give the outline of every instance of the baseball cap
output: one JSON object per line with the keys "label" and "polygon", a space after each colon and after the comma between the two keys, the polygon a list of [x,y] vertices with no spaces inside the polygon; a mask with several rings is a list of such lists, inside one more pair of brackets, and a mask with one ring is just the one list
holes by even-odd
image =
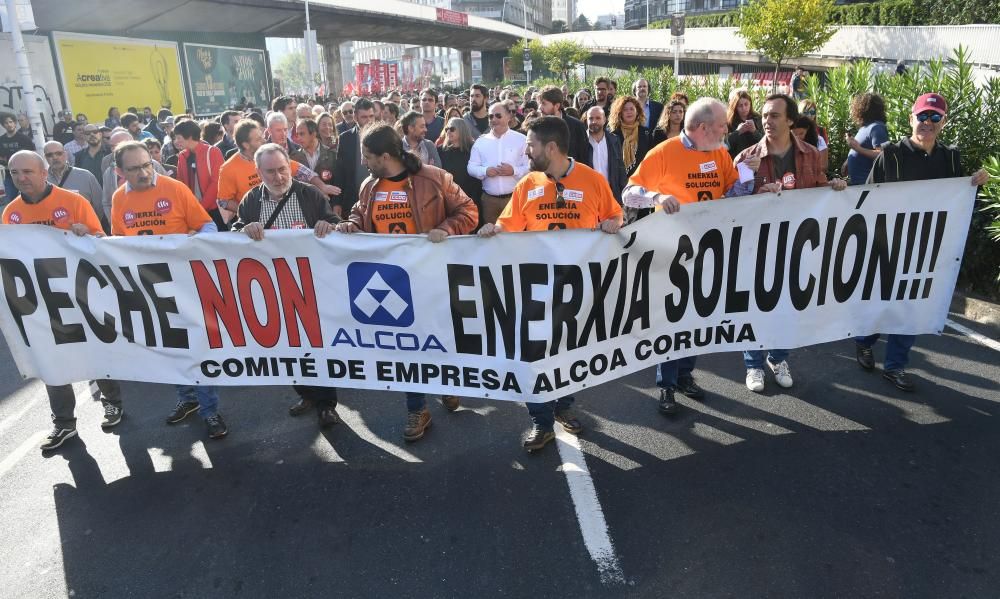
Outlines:
{"label": "baseball cap", "polygon": [[936,112],[942,115],[947,115],[947,103],[944,97],[936,93],[928,93],[920,96],[913,105],[912,114],[918,114],[927,111],[931,111]]}
{"label": "baseball cap", "polygon": [[174,117],[172,116],[167,116],[162,120],[162,124],[167,125],[174,125]]}

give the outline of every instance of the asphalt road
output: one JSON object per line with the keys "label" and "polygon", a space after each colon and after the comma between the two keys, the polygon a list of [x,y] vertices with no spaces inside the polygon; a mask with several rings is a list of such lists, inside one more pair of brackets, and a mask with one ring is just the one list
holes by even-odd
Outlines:
{"label": "asphalt road", "polygon": [[[91,597],[740,597],[996,597],[1000,578],[1000,353],[948,328],[942,337],[921,336],[912,354],[911,372],[918,377],[918,393],[904,394],[856,365],[850,341],[796,350],[790,360],[797,385],[782,393],[772,381],[760,396],[746,391],[741,360],[735,353],[702,357],[696,375],[709,395],[703,404],[682,398],[683,412],[673,421],[657,414],[652,369],[577,395],[586,430],[580,439],[589,478],[554,445],[528,456],[519,447],[529,419],[520,404],[470,400],[454,415],[433,403],[434,425],[422,442],[402,442],[403,394],[344,390],[339,411],[345,422],[320,435],[313,417],[290,418],[291,388],[225,388],[221,406],[232,430],[225,441],[208,441],[197,417],[170,428],[162,420],[174,403],[170,387],[137,383],[124,384],[126,419],[111,434],[100,431],[101,408],[79,384],[79,436],[49,457],[36,448],[51,426],[42,385],[20,379],[5,347],[0,355],[0,595],[6,598]],[[595,514],[574,502],[569,476],[594,486],[616,576],[594,559],[584,531],[594,532]],[[997,332],[951,317],[996,340]]]}

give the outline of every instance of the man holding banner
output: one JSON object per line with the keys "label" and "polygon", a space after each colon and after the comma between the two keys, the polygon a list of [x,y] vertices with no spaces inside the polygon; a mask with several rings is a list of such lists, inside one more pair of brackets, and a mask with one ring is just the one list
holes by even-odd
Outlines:
{"label": "man holding banner", "polygon": [[[526,153],[530,160],[531,172],[518,182],[508,203],[495,223],[485,223],[478,233],[482,237],[490,237],[505,231],[548,231],[580,228],[598,230],[611,234],[617,233],[622,225],[622,211],[603,176],[587,166],[569,157],[570,129],[560,116],[545,116],[528,121]],[[571,394],[552,401],[526,404],[534,425],[523,445],[528,452],[540,450],[555,437],[553,427],[557,420],[568,433],[577,434],[584,428],[571,410],[574,399]]]}
{"label": "man holding banner", "polygon": [[[117,172],[127,182],[114,193],[112,202],[111,223],[112,234],[127,236],[207,233],[219,231],[214,222],[191,191],[180,181],[157,175],[145,145],[132,141],[116,146],[114,156]],[[218,390],[213,386],[176,385],[178,400],[173,412],[167,418],[168,425],[178,423],[197,410],[206,423],[210,439],[219,439],[228,435],[228,428],[218,411]]]}
{"label": "man holding banner", "polygon": [[[21,194],[5,207],[2,217],[3,224],[40,224],[71,231],[78,236],[91,235],[102,237],[104,233],[96,213],[90,203],[82,196],[47,182],[48,170],[45,161],[32,151],[19,151],[12,156],[8,164],[8,172]],[[40,446],[42,451],[54,450],[77,434],[75,413],[76,397],[71,384],[54,386],[46,385],[54,428]],[[96,381],[101,393],[105,416],[100,427],[106,430],[116,426],[123,416],[120,386],[117,381],[101,377]]]}
{"label": "man holding banner", "polygon": [[[471,234],[478,222],[478,210],[472,200],[465,194],[447,171],[431,166],[422,164],[418,156],[403,149],[402,137],[388,124],[377,124],[364,129],[361,142],[363,162],[371,173],[361,186],[358,200],[354,205],[348,218],[336,227],[342,233],[362,232],[386,234],[426,234],[430,242],[441,242],[451,235]],[[421,439],[431,423],[431,414],[426,405],[425,394],[417,392],[406,392],[407,416],[403,439],[411,442]],[[442,396],[442,402],[448,411],[456,411],[460,405],[457,396]]]}
{"label": "man holding banner", "polygon": [[[726,121],[726,106],[715,98],[702,98],[691,104],[686,113],[684,129],[681,134],[662,143],[649,152],[622,192],[623,204],[640,218],[656,210],[662,210],[670,214],[676,213],[682,204],[747,195],[753,191],[753,178],[743,181],[723,144],[728,128]],[[660,387],[659,412],[669,417],[675,415],[678,408],[673,392],[679,391],[690,398],[701,400],[705,392],[695,383],[692,374],[697,357],[692,356],[662,363],[657,366],[656,385]]]}
{"label": "man holding banner", "polygon": [[[927,93],[916,99],[911,111],[910,122],[912,134],[896,143],[886,143],[877,157],[866,183],[879,183],[936,179],[962,176],[962,170],[959,149],[938,143],[938,137],[947,122],[947,100],[937,93]],[[890,334],[887,340],[886,356],[883,366],[883,377],[901,390],[911,392],[915,390],[915,385],[905,370],[909,352],[916,339],[916,335]],[[857,360],[862,369],[869,371],[874,370],[875,362],[872,348],[880,335],[876,334],[855,338]],[[977,187],[986,183],[991,176],[981,168],[972,175],[971,184]]]}

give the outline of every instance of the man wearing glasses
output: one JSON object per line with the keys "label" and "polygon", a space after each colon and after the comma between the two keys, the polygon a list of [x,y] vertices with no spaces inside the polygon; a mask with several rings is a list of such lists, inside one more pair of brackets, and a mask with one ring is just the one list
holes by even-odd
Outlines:
{"label": "man wearing glasses", "polygon": [[[622,211],[603,175],[569,157],[570,131],[564,120],[557,116],[545,116],[529,121],[525,153],[530,160],[531,172],[517,183],[510,200],[495,223],[487,221],[479,231],[480,237],[492,237],[501,231],[541,231],[585,228],[612,234],[619,232],[622,222]],[[553,427],[557,420],[568,433],[577,434],[582,431],[582,425],[572,412],[573,396],[565,396],[552,401],[526,404],[533,423],[532,429],[523,446],[528,452],[540,450],[555,437]]]}
{"label": "man wearing glasses", "polygon": [[[156,173],[148,149],[141,143],[133,141],[116,146],[114,157],[116,169],[126,182],[113,194],[111,222],[112,234],[125,236],[148,235],[186,234],[218,232],[215,223],[189,188],[181,182]],[[218,390],[213,386],[176,385],[178,398],[174,411],[165,419],[168,424],[178,423],[197,410],[206,422],[209,438],[219,439],[228,435],[228,429],[218,410]]]}
{"label": "man wearing glasses", "polygon": [[53,185],[76,193],[87,199],[100,219],[103,226],[108,221],[104,215],[102,201],[102,189],[96,178],[89,171],[71,166],[67,160],[68,156],[62,144],[57,141],[51,141],[46,143],[43,149],[45,158],[48,163],[48,171],[47,182]]}
{"label": "man wearing glasses", "polygon": [[483,181],[483,192],[480,205],[483,223],[494,223],[511,199],[511,195],[517,182],[529,171],[529,161],[525,152],[526,144],[526,136],[509,128],[509,123],[511,114],[506,104],[501,101],[489,107],[490,132],[477,138],[473,145],[467,170],[470,175]]}
{"label": "man wearing glasses", "polygon": [[[962,171],[959,149],[938,143],[938,137],[947,122],[947,103],[944,97],[935,93],[928,93],[919,97],[913,105],[910,118],[911,136],[896,143],[886,143],[881,146],[882,151],[876,158],[866,183],[878,183],[935,179],[962,176]],[[899,389],[908,392],[915,391],[915,385],[905,370],[909,352],[915,340],[915,335],[889,334],[887,341],[886,355],[883,367],[883,377]],[[879,337],[879,333],[855,339],[857,361],[863,370],[873,371],[875,364],[872,348]],[[991,176],[981,168],[972,175],[971,184],[978,187],[986,183]]]}

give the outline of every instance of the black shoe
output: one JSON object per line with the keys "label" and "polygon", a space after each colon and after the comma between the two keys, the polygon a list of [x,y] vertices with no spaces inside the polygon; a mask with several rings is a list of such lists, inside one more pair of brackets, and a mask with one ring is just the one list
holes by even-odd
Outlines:
{"label": "black shoe", "polygon": [[178,401],[172,413],[167,416],[166,423],[169,424],[175,424],[180,422],[186,418],[189,415],[197,411],[200,405],[195,401],[193,402],[189,401],[179,400]]}
{"label": "black shoe", "polygon": [[687,397],[696,400],[702,400],[704,397],[704,391],[695,383],[693,378],[687,378],[683,379],[679,379],[676,388],[676,390],[680,392]]}
{"label": "black shoe", "polygon": [[104,405],[104,418],[101,424],[101,428],[105,430],[109,429],[119,424],[123,416],[123,411],[121,407],[112,404],[106,403]]}
{"label": "black shoe", "polygon": [[875,367],[875,362],[872,349],[856,342],[856,359],[861,368],[867,371],[872,371]]}
{"label": "black shoe", "polygon": [[583,431],[583,425],[575,416],[569,408],[560,411],[556,411],[554,415],[555,421],[562,425],[563,429],[567,432],[576,435]]}
{"label": "black shoe", "polygon": [[67,429],[55,427],[51,433],[50,433],[40,446],[41,452],[50,451],[59,447],[67,440],[77,435],[77,432],[75,428]]}
{"label": "black shoe", "polygon": [[221,416],[221,414],[217,414],[205,418],[208,431],[208,435],[210,439],[220,439],[224,437],[228,434],[228,428]]}
{"label": "black shoe", "polygon": [[906,372],[902,369],[887,371],[883,371],[883,378],[891,382],[894,386],[903,391],[910,392],[915,391],[915,385]]}
{"label": "black shoe", "polygon": [[661,414],[668,416],[675,416],[678,410],[678,405],[674,397],[674,390],[667,388],[661,388],[658,405],[658,409]]}
{"label": "black shoe", "polygon": [[304,399],[300,399],[297,403],[290,407],[288,411],[291,416],[298,416],[303,414],[309,411],[313,408],[314,404],[311,400]]}
{"label": "black shoe", "polygon": [[529,452],[533,452],[543,449],[545,445],[555,438],[555,433],[551,430],[544,430],[537,426],[534,426],[523,444],[524,449]]}
{"label": "black shoe", "polygon": [[341,422],[334,406],[327,406],[318,410],[318,420],[320,428],[325,429]]}

